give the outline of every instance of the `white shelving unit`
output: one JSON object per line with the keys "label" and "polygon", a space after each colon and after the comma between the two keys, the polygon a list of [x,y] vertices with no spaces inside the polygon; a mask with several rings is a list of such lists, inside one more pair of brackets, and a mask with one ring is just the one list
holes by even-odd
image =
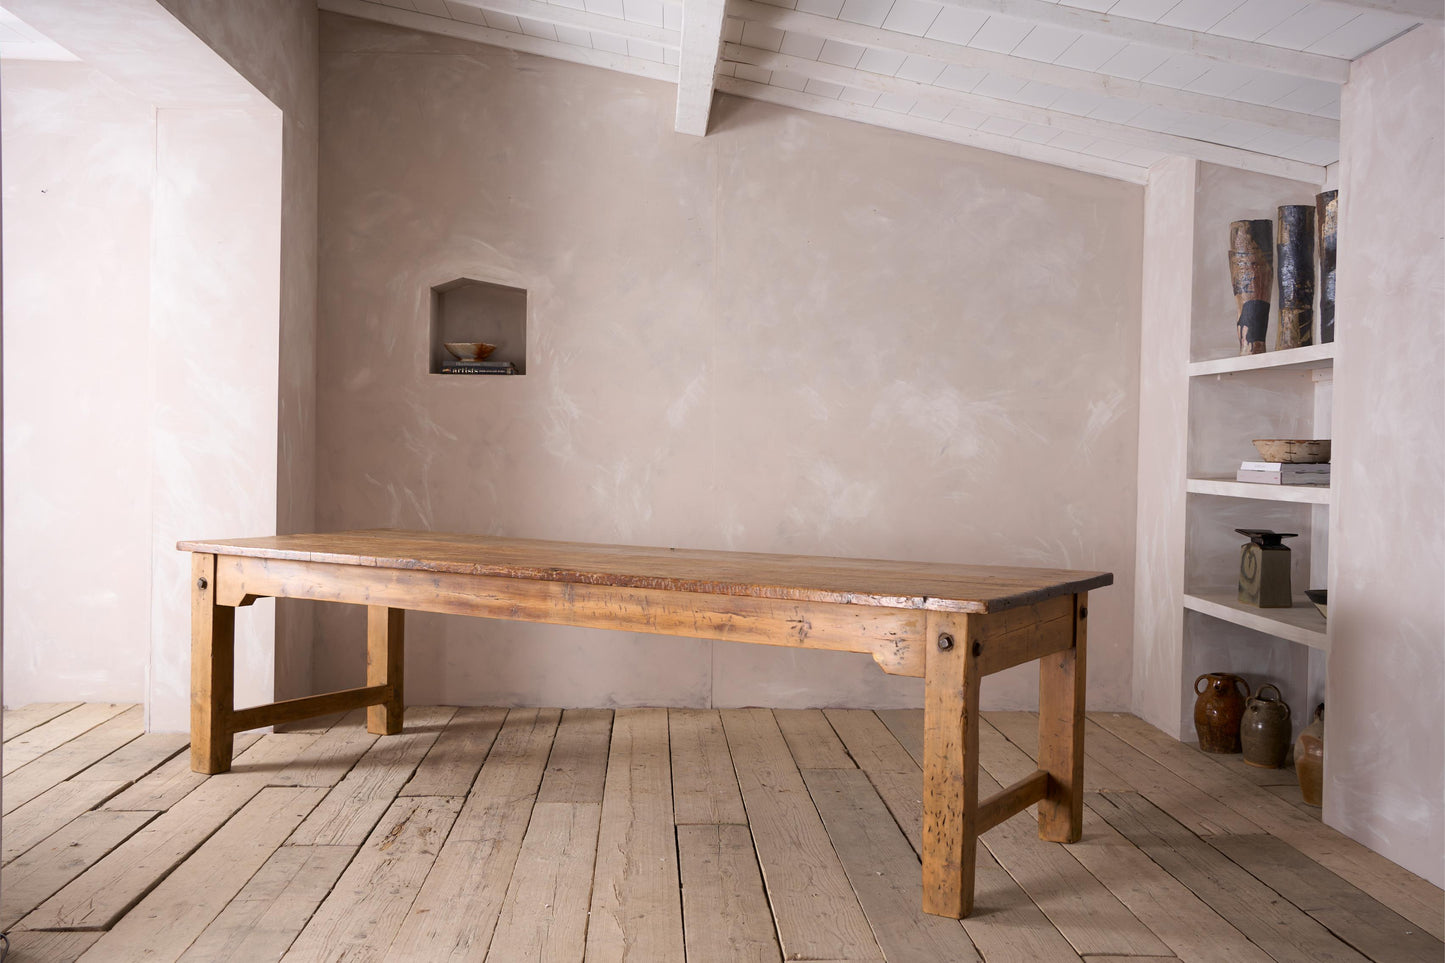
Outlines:
{"label": "white shelving unit", "polygon": [[1185,593],[1184,608],[1323,651],[1327,650],[1326,620],[1307,599],[1298,598],[1291,609],[1264,609],[1239,602],[1234,595],[1223,592],[1203,592],[1196,594]]}
{"label": "white shelving unit", "polygon": [[1271,501],[1300,503],[1318,505],[1329,505],[1331,500],[1331,489],[1326,486],[1284,485],[1272,485],[1237,481],[1225,475],[1187,478],[1187,491],[1191,493]]}
{"label": "white shelving unit", "polygon": [[[1330,398],[1336,344],[1330,343],[1254,355],[1219,358],[1189,363],[1188,370],[1191,379],[1220,378],[1255,380],[1270,377],[1270,373],[1292,372],[1308,374],[1314,386],[1312,420],[1317,437],[1328,437]],[[1238,602],[1234,592],[1185,588],[1184,609],[1323,652],[1328,650],[1327,620],[1301,595],[1290,609],[1264,609]],[[1309,553],[1310,569],[1323,572],[1323,553],[1327,550],[1328,513],[1332,492],[1329,486],[1269,485],[1236,481],[1232,475],[1197,474],[1186,479],[1187,493],[1258,502],[1291,503],[1312,506],[1311,537],[1297,549]]]}

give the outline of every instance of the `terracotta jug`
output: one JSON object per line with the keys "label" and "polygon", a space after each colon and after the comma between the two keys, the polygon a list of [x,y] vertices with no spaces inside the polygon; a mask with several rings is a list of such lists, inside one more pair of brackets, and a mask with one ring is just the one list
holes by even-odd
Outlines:
{"label": "terracotta jug", "polygon": [[[1291,724],[1290,708],[1283,700],[1279,689],[1273,684],[1265,683],[1256,690],[1255,695],[1247,700],[1241,722],[1240,737],[1245,762],[1256,767],[1278,769],[1284,765],[1290,744]],[[1266,696],[1266,690],[1273,690],[1273,696]]]}
{"label": "terracotta jug", "polygon": [[[1198,697],[1193,714],[1201,751],[1224,754],[1241,752],[1240,723],[1244,710],[1244,699],[1249,693],[1248,686],[1242,678],[1228,673],[1208,673],[1197,677],[1194,688]],[[1201,690],[1200,683],[1207,683]]]}
{"label": "terracotta jug", "polygon": [[1313,720],[1301,733],[1295,744],[1295,764],[1297,776],[1304,801],[1311,806],[1322,806],[1323,752],[1323,723],[1324,705],[1320,704],[1316,709]]}

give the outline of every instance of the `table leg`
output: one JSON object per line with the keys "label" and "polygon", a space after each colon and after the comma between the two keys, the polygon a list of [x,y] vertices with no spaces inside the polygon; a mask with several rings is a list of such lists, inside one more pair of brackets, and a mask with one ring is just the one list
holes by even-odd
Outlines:
{"label": "table leg", "polygon": [[1038,804],[1039,834],[1042,839],[1068,843],[1078,842],[1082,834],[1086,653],[1087,592],[1074,595],[1074,647],[1040,658],[1039,767],[1049,773],[1045,798]]}
{"label": "table leg", "polygon": [[227,772],[231,767],[233,740],[229,717],[233,709],[234,667],[234,608],[217,604],[215,594],[215,555],[193,552],[192,562],[191,743],[191,768],[197,772],[211,774]]}
{"label": "table leg", "polygon": [[924,912],[959,919],[971,912],[973,900],[978,800],[978,745],[980,672],[975,637],[980,617],[930,612],[925,637],[925,719],[922,870]]}
{"label": "table leg", "polygon": [[400,733],[403,728],[404,698],[404,610],[382,606],[368,606],[367,685],[388,685],[392,691],[391,696],[385,703],[371,706],[367,710],[368,732],[383,735]]}

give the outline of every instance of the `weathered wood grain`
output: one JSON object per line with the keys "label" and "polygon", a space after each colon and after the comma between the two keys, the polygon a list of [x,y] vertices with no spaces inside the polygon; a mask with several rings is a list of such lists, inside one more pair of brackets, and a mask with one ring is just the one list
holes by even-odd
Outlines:
{"label": "weathered wood grain", "polygon": [[350,847],[316,847],[284,845],[277,850],[197,938],[181,958],[181,963],[273,963],[281,958],[344,871],[356,851]]}
{"label": "weathered wood grain", "polygon": [[30,931],[16,930],[8,934],[12,961],[18,963],[73,963],[103,934],[99,931]]}
{"label": "weathered wood grain", "polygon": [[776,709],[773,713],[778,726],[799,769],[856,768],[824,713],[816,709]]}
{"label": "weathered wood grain", "polygon": [[401,792],[400,795],[464,796],[470,789],[506,718],[507,710],[500,708],[459,708]]}
{"label": "weathered wood grain", "polygon": [[[1012,711],[993,711],[983,713],[984,719],[1010,742],[1017,746],[1032,760],[1037,760],[1038,747],[1039,722],[1037,713]],[[1084,773],[1084,784],[1087,791],[1132,791],[1133,787],[1129,782],[1113,772],[1092,753],[1086,735],[1085,742]]]}
{"label": "weathered wood grain", "polygon": [[75,776],[83,770],[141,736],[144,730],[142,706],[134,706],[55,748],[27,764],[8,772],[4,777],[4,810],[8,812],[33,799],[65,780]]}
{"label": "weathered wood grain", "polygon": [[364,963],[383,959],[434,862],[463,802],[458,797],[400,797],[395,801],[282,959],[291,963]]}
{"label": "weathered wood grain", "polygon": [[134,708],[132,705],[116,703],[88,703],[54,718],[6,741],[0,771],[7,777],[16,770],[122,713]]}
{"label": "weathered wood grain", "polygon": [[681,825],[676,827],[687,963],[780,963],[781,955],[752,840],[747,827],[738,825]]}
{"label": "weathered wood grain", "polygon": [[220,913],[325,794],[322,788],[265,788],[110,929],[81,959],[98,963],[125,963],[178,958]]}
{"label": "weathered wood grain", "polygon": [[771,712],[764,709],[723,710],[722,719],[773,910],[785,959],[879,959],[880,951]]}
{"label": "weathered wood grain", "polygon": [[1272,781],[1280,777],[1277,771],[1253,769],[1248,774],[1239,772],[1243,767],[1219,760],[1173,740],[1144,721],[1131,716],[1105,713],[1098,715],[1097,724],[1242,816],[1258,829],[1278,837],[1308,857],[1354,885],[1438,939],[1445,939],[1445,891],[1323,824],[1316,812],[1306,813],[1249,784],[1261,774]]}
{"label": "weathered wood grain", "polygon": [[532,963],[536,961],[582,961],[585,950],[589,902],[601,808],[598,803],[539,803],[535,803],[486,958],[497,963]]}
{"label": "weathered wood grain", "polygon": [[412,707],[405,712],[409,723],[403,733],[377,740],[356,764],[296,830],[291,843],[304,846],[360,846],[368,837],[379,820],[430,749],[456,709],[431,707]]}
{"label": "weathered wood grain", "polygon": [[191,765],[195,772],[213,774],[228,771],[233,759],[233,728],[231,716],[234,705],[234,637],[235,607],[218,603],[217,559],[213,554],[195,553],[192,557],[191,586],[191,675],[190,700]]}
{"label": "weathered wood grain", "polygon": [[8,866],[4,872],[4,884],[0,891],[0,932],[7,929],[113,850],[153,818],[152,813],[119,813],[95,812],[82,814]]}
{"label": "weathered wood grain", "polygon": [[34,703],[14,709],[4,709],[0,729],[6,742],[77,707],[82,706],[82,702],[59,702],[55,703]]}
{"label": "weathered wood grain", "polygon": [[365,710],[358,709],[347,713],[339,722],[311,742],[290,765],[270,776],[269,784],[281,786],[335,786],[378,739],[365,729]]}
{"label": "weathered wood grain", "polygon": [[677,825],[700,824],[746,824],[747,820],[721,719],[717,711],[709,709],[671,709],[669,713],[673,790],[674,819]]}
{"label": "weathered wood grain", "polygon": [[1038,803],[1038,828],[1040,837],[1056,842],[1071,843],[1078,840],[1082,832],[1084,769],[1084,731],[1086,678],[1087,594],[1074,595],[1072,607],[1073,647],[1041,656],[1039,660],[1039,734],[1038,767],[1048,773],[1044,798]]}
{"label": "weathered wood grain", "polygon": [[806,770],[802,773],[812,798],[888,963],[934,963],[942,959],[964,963],[980,959],[964,930],[952,920],[923,913],[920,861],[862,771],[837,768]]}
{"label": "weathered wood grain", "polygon": [[3,824],[3,863],[9,863],[82,814],[91,810],[125,787],[125,782],[82,782],[68,781],[60,784],[5,816]]}
{"label": "weathered wood grain", "polygon": [[108,928],[265,787],[270,770],[284,765],[315,738],[310,735],[269,734],[239,758],[235,772],[209,779],[53,896],[22,921],[28,929],[85,929]]}
{"label": "weathered wood grain", "polygon": [[[141,778],[133,785],[104,803],[101,808],[109,810],[142,811],[165,811],[207,780],[208,775],[196,773],[190,768],[189,753],[172,758]],[[263,738],[263,733],[254,732],[236,735],[233,748],[239,760],[246,757],[246,751]],[[287,735],[289,739],[316,738],[315,734],[296,733]]]}
{"label": "weathered wood grain", "polygon": [[753,553],[608,545],[396,530],[357,531],[179,543],[179,550],[241,557],[322,562],[355,566],[649,588],[710,594],[854,603],[896,604],[962,611],[991,611],[1100,587],[1112,583],[1112,575],[1061,570],[759,554]]}
{"label": "weathered wood grain", "polygon": [[981,620],[930,612],[927,637],[948,642],[926,646],[924,763],[923,768],[923,907],[929,913],[962,919],[971,912],[974,898],[974,871],[977,846],[979,697],[982,675],[979,665]]}
{"label": "weathered wood grain", "polygon": [[1366,959],[1237,865],[1137,793],[1090,794],[1090,806],[1114,828],[1279,963],[1360,963]]}
{"label": "weathered wood grain", "polygon": [[613,717],[612,711],[607,709],[567,709],[562,715],[537,798],[537,802],[602,803]]}
{"label": "weathered wood grain", "polygon": [[[912,772],[919,769],[918,763],[897,740],[877,714],[869,710],[847,709],[827,709],[825,714],[833,729],[844,744],[849,755],[859,769],[871,772],[889,771],[900,772]],[[921,747],[921,716],[920,712],[920,743]]]}
{"label": "weathered wood grain", "polygon": [[1271,889],[1317,920],[1335,935],[1374,960],[1387,960],[1402,963],[1437,963],[1445,958],[1445,944],[1301,853],[1278,838],[1262,835],[1253,837],[1237,836],[1211,837],[1208,842]]}
{"label": "weathered wood grain", "polygon": [[561,715],[558,710],[512,710],[509,714],[442,849],[390,947],[386,960],[398,963],[417,961],[476,961],[486,954],[522,843]]}
{"label": "weathered wood grain", "polygon": [[586,959],[592,963],[681,963],[685,959],[677,846],[673,821],[668,719],[666,709],[619,709],[612,727],[591,897],[590,918],[586,936]]}

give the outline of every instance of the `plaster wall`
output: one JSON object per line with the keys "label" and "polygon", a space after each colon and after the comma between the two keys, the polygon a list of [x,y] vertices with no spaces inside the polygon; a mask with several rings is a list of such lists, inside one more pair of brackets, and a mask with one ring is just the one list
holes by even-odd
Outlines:
{"label": "plaster wall", "polygon": [[1424,25],[1354,63],[1343,99],[1334,435],[1338,521],[1332,534],[1330,596],[1332,630],[1325,732],[1325,821],[1433,882],[1445,885],[1445,616],[1445,338],[1445,146],[1445,31]]}
{"label": "plaster wall", "polygon": [[[153,113],[152,161],[154,168],[148,238],[149,313],[144,343],[144,397],[114,396],[107,403],[135,415],[148,431],[148,486],[144,499],[127,507],[149,528],[144,552],[124,557],[121,567],[148,571],[148,648],[143,658],[149,728],[163,730],[186,729],[189,712],[190,561],[173,547],[177,540],[206,532],[274,532],[277,518],[278,383],[282,112],[154,0],[7,0],[6,8],[140,99]],[[236,698],[241,705],[273,697],[274,610],[266,603],[238,619]],[[60,568],[26,603],[58,610],[73,603],[76,580]],[[56,656],[84,666],[110,643],[106,629],[91,624],[89,634]],[[73,566],[77,555],[97,539],[69,544],[53,540],[42,551]],[[53,290],[64,290],[77,269],[74,260],[43,277]],[[12,657],[44,643],[10,635],[7,654]],[[11,679],[5,699],[13,704],[34,699]],[[7,355],[12,365],[42,361]]]}
{"label": "plaster wall", "polygon": [[[315,530],[315,404],[317,183],[318,167],[318,12],[315,4],[290,0],[161,0],[161,4],[281,110],[281,169],[280,278],[275,531],[282,534]],[[311,644],[315,618],[311,604],[293,600],[275,601],[275,697],[290,698],[311,693]]]}
{"label": "plaster wall", "polygon": [[[400,526],[623,543],[1109,569],[1118,581],[1091,599],[1090,706],[1128,707],[1133,591],[1142,190],[1132,185],[763,104],[720,96],[705,140],[673,132],[674,86],[324,14],[322,24],[318,522],[321,528]],[[593,705],[912,705],[922,697],[918,681],[886,677],[864,656],[409,614],[407,682],[410,702]],[[528,289],[526,376],[482,379],[428,375],[429,288],[462,276]],[[352,685],[362,680],[362,613],[322,610],[315,670],[317,687]],[[1037,672],[1024,668],[984,681],[989,706],[1030,706],[1036,701]]]}
{"label": "plaster wall", "polygon": [[92,67],[78,62],[10,62],[6,62],[0,93],[0,143],[3,147],[5,264],[6,517],[4,555],[23,562],[5,567],[7,683],[20,701],[143,701],[149,643],[150,567],[135,560],[150,558],[150,454],[147,359],[150,295],[150,233],[155,167],[155,109]]}
{"label": "plaster wall", "polygon": [[1144,240],[1142,258],[1142,310],[1138,449],[1136,583],[1132,664],[1132,712],[1178,738],[1184,709],[1182,679],[1186,456],[1189,392],[1187,376],[1192,305],[1192,263],[1198,162],[1184,158],[1171,158],[1151,168],[1145,191]]}

